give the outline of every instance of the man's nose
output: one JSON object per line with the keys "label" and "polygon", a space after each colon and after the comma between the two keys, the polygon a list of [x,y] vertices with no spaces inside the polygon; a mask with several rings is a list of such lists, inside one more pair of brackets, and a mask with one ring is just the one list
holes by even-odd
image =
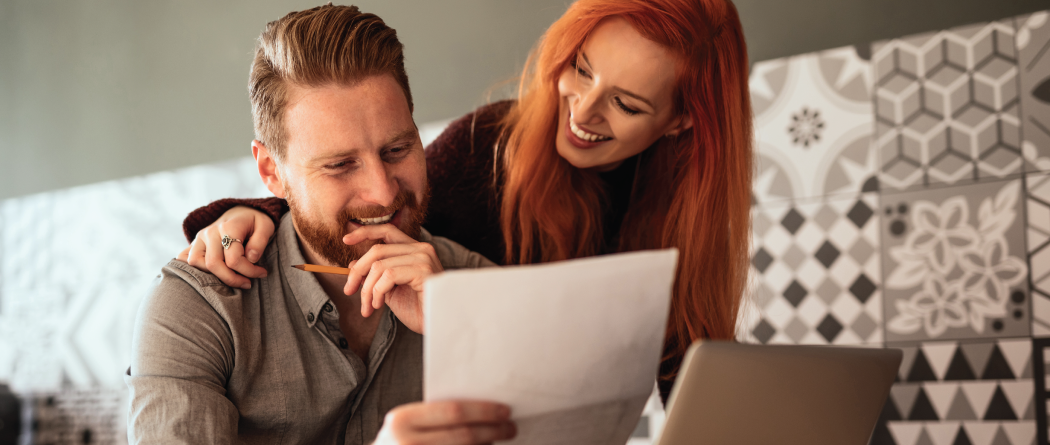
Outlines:
{"label": "man's nose", "polygon": [[387,164],[381,161],[376,162],[372,162],[365,168],[364,175],[359,176],[363,182],[361,186],[362,193],[359,197],[368,204],[376,205],[386,207],[392,205],[399,191],[399,186],[396,180],[389,170]]}

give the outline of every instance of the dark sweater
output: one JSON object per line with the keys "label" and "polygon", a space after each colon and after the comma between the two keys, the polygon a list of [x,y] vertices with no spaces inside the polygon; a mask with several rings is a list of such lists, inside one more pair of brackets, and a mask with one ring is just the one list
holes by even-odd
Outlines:
{"label": "dark sweater", "polygon": [[[503,101],[481,107],[453,122],[426,149],[427,173],[432,195],[424,225],[431,234],[448,238],[500,264],[505,264],[505,248],[500,227],[500,191],[495,181],[495,147],[501,135],[501,121],[513,105],[512,101]],[[600,174],[606,189],[608,201],[603,219],[606,251],[612,251],[615,239],[628,208],[637,162],[637,158],[629,158],[614,170]],[[285,200],[276,197],[256,199],[222,199],[195,210],[184,221],[183,227],[187,240],[192,240],[198,231],[215,221],[226,211],[238,205],[248,206],[267,214],[277,223],[288,208]],[[660,376],[676,375],[681,358],[676,356],[663,361],[660,368]],[[665,403],[674,380],[662,378],[657,382]]]}

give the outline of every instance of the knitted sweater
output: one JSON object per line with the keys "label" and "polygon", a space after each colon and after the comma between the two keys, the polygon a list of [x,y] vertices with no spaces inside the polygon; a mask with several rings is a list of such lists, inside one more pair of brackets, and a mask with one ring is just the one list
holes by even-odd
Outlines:
{"label": "knitted sweater", "polygon": [[[513,105],[513,101],[503,101],[483,106],[453,122],[426,149],[427,177],[432,192],[426,218],[423,225],[431,234],[448,238],[500,264],[505,264],[505,248],[500,227],[500,191],[495,181],[496,173],[494,150],[501,135],[501,122]],[[599,174],[605,183],[609,204],[603,217],[604,231],[607,235],[606,245],[610,246],[627,211],[636,163],[633,158],[624,161],[617,169]],[[285,200],[273,197],[256,199],[222,199],[195,210],[184,220],[183,229],[187,240],[192,240],[198,231],[215,221],[226,211],[238,205],[248,206],[267,214],[277,223],[288,208]],[[660,369],[660,376],[672,376],[676,374],[681,362],[681,356],[671,356],[662,361]],[[666,402],[674,380],[661,378],[658,383],[662,399]]]}

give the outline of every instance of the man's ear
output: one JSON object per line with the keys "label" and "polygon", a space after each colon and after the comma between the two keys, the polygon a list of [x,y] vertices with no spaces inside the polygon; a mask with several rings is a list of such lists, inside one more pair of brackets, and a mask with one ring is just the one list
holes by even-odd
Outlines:
{"label": "man's ear", "polygon": [[669,130],[664,134],[667,136],[672,137],[676,136],[680,133],[685,131],[693,127],[693,120],[689,114],[678,115],[672,122],[673,124]]}
{"label": "man's ear", "polygon": [[269,149],[261,142],[257,140],[252,140],[252,153],[257,162],[258,170],[260,177],[268,189],[275,196],[279,198],[286,198],[285,191],[276,160],[272,156]]}

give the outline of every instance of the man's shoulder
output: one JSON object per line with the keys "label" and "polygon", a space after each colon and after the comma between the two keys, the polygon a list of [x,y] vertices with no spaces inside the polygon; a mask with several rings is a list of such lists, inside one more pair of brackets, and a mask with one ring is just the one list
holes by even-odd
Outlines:
{"label": "man's shoulder", "polygon": [[[227,286],[216,276],[196,268],[182,261],[173,259],[161,269],[161,273],[152,290],[145,298],[140,315],[147,319],[175,317],[185,319],[217,315],[224,320],[228,320],[241,310],[242,290]],[[253,288],[257,287],[257,283],[253,283]]]}
{"label": "man's shoulder", "polygon": [[421,241],[427,242],[433,246],[443,268],[447,270],[476,268],[497,266],[496,264],[479,253],[470,250],[454,241],[444,237],[431,235],[426,229],[421,229]]}

